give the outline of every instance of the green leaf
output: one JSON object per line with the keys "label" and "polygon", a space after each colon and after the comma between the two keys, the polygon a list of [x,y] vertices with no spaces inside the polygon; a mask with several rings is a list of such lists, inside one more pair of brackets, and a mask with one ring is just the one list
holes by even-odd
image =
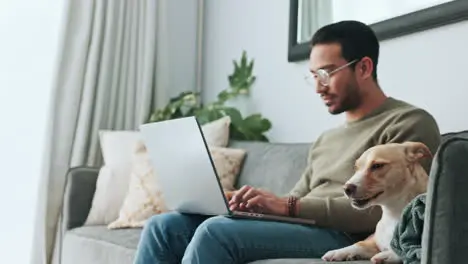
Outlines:
{"label": "green leaf", "polygon": [[262,133],[267,131],[272,128],[270,127],[272,126],[270,121],[266,119],[265,119],[259,114],[254,114],[245,118],[244,122],[243,122],[245,126],[249,128],[249,130],[256,131],[254,132]]}
{"label": "green leaf", "polygon": [[239,131],[235,125],[231,125],[230,128],[230,139],[239,140],[247,140],[244,134],[240,131]]}
{"label": "green leaf", "polygon": [[269,142],[269,138],[266,136],[262,134],[257,138],[258,141]]}
{"label": "green leaf", "polygon": [[240,125],[243,121],[242,115],[238,109],[231,107],[225,107],[221,110],[225,115],[229,115],[231,119],[231,123],[236,125]]}
{"label": "green leaf", "polygon": [[249,63],[247,72],[250,77],[252,74],[254,64],[254,60],[253,60]]}
{"label": "green leaf", "polygon": [[245,68],[247,64],[247,56],[245,51],[242,52],[241,63],[241,67]]}
{"label": "green leaf", "polygon": [[218,99],[223,102],[227,101],[230,97],[230,93],[226,90],[221,91],[218,95]]}
{"label": "green leaf", "polygon": [[216,108],[212,108],[214,109],[202,109],[195,114],[197,115],[195,115],[197,119],[200,123],[202,125],[212,121],[214,121],[224,116],[222,112],[218,109]]}

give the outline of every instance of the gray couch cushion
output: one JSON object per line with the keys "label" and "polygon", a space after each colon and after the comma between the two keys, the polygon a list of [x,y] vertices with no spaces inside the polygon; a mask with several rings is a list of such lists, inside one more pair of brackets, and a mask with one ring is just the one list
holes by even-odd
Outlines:
{"label": "gray couch cushion", "polygon": [[[130,229],[110,230],[103,226],[86,226],[73,229],[67,232],[64,239],[63,250],[62,263],[71,264],[99,264],[104,263],[127,264],[133,263],[133,259],[141,231],[141,229]],[[251,262],[253,264],[278,264],[282,263],[287,264],[311,264],[328,263],[317,259],[278,259],[274,260],[266,260]],[[365,261],[359,262],[348,262],[346,263],[366,264],[371,262]]]}
{"label": "gray couch cushion", "polygon": [[465,190],[468,185],[468,131],[457,133],[451,133],[443,135],[442,143],[434,158],[430,174],[430,180],[428,192],[423,236],[422,237],[422,263],[434,264],[443,263],[466,263],[466,248],[468,248],[468,241],[467,237],[468,231],[468,192]]}
{"label": "gray couch cushion", "polygon": [[64,235],[63,246],[62,263],[71,264],[80,264],[85,263],[89,264],[116,263],[129,264],[133,262],[134,253],[140,237],[141,229],[131,229],[109,230],[104,226],[85,226],[70,230]]}
{"label": "gray couch cushion", "polygon": [[248,142],[234,141],[230,143],[230,147],[237,148],[241,148],[247,150],[247,156],[244,161],[240,176],[237,183],[237,187],[248,185],[265,188],[279,195],[287,194],[299,179],[306,167],[308,154],[312,143],[298,143],[294,144],[290,143],[284,144],[280,143]]}

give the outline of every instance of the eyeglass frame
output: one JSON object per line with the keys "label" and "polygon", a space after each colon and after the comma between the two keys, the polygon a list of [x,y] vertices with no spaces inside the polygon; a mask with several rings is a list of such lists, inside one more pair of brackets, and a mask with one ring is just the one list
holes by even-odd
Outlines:
{"label": "eyeglass frame", "polygon": [[[320,76],[320,72],[324,74],[322,78],[326,78],[327,82],[326,83],[322,80],[318,81],[324,86],[328,86],[330,83],[330,79],[333,74],[353,64],[354,63],[360,61],[357,59],[355,59],[350,62],[343,65],[329,72],[327,70],[323,69],[318,69],[316,75],[319,76]],[[308,79],[312,76],[308,75],[310,76],[306,76],[306,79]]]}

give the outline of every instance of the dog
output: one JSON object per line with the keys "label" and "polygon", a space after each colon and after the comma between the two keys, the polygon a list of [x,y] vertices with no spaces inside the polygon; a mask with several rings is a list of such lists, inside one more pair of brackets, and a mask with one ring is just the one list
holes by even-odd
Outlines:
{"label": "dog", "polygon": [[355,173],[344,185],[344,193],[351,201],[352,206],[360,211],[373,206],[381,206],[382,214],[373,234],[364,240],[343,248],[329,251],[322,256],[323,261],[370,260],[374,263],[403,263],[398,255],[391,250],[390,244],[394,231],[404,208],[411,200],[421,193],[425,193],[427,189],[428,175],[420,163],[422,158],[432,158],[432,153],[426,145],[420,142],[406,142],[402,143],[390,143],[374,146],[365,151],[355,162]]}

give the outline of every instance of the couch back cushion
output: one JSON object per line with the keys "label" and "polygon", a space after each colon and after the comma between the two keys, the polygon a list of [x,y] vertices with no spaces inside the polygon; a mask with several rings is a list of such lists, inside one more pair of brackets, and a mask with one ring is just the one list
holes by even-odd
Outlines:
{"label": "couch back cushion", "polygon": [[466,234],[468,219],[468,196],[466,190],[466,186],[468,186],[468,131],[455,131],[457,132],[446,133],[442,135],[442,142],[433,160],[428,188],[422,239],[422,248],[427,250],[422,250],[422,259],[421,263],[464,263],[462,259],[466,259],[466,248],[468,248],[468,240],[462,237]]}
{"label": "couch back cushion", "polygon": [[231,141],[229,147],[245,149],[247,154],[242,166],[239,177],[237,181],[236,187],[239,188],[246,185],[268,189],[278,195],[282,195],[286,194],[293,188],[295,184],[300,178],[306,167],[308,154],[312,143],[274,143],[262,142],[240,141]]}

